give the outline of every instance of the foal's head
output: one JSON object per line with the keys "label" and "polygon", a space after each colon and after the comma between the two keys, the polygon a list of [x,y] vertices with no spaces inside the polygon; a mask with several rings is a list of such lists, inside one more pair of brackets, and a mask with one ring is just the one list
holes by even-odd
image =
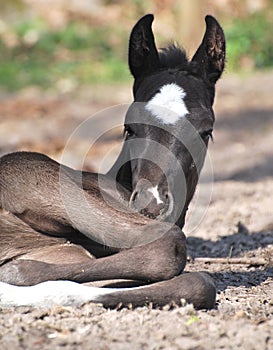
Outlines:
{"label": "foal's head", "polygon": [[225,40],[223,30],[215,19],[210,16],[206,16],[206,31],[202,42],[191,61],[188,60],[183,50],[173,45],[158,52],[155,45],[153,33],[151,27],[153,19],[153,15],[147,15],[138,21],[132,31],[129,46],[129,66],[134,79],[134,101],[127,113],[125,121],[125,142],[121,156],[126,154],[129,160],[120,169],[117,176],[117,181],[121,183],[131,191],[130,206],[145,215],[154,218],[161,218],[165,220],[175,222],[182,228],[187,209],[193,195],[204,160],[208,143],[213,131],[214,115],[212,108],[215,92],[215,83],[221,76],[225,63]]}

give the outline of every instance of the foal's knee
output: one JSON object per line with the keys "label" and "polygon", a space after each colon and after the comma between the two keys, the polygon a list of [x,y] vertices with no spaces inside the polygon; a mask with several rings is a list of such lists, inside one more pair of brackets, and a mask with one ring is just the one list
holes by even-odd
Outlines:
{"label": "foal's knee", "polygon": [[186,247],[186,239],[184,234],[181,229],[176,226],[169,226],[165,234],[158,239],[142,247],[143,251],[143,256],[145,256],[146,264],[146,271],[149,271],[151,276],[150,280],[154,281],[167,280],[172,278],[180,274],[184,270],[186,263],[187,254]]}
{"label": "foal's knee", "polygon": [[204,272],[192,272],[183,274],[177,277],[173,280],[176,287],[174,294],[175,296],[174,300],[177,301],[184,299],[189,303],[192,303],[196,309],[209,309],[213,308],[215,304],[216,294],[216,288],[212,277],[208,274]]}
{"label": "foal's knee", "polygon": [[162,257],[163,258],[162,263],[166,265],[164,279],[169,279],[180,274],[184,270],[186,263],[187,256],[186,241],[186,237],[179,227],[174,226],[171,230],[168,231],[164,237],[162,237],[162,242],[160,242],[161,247],[164,249],[164,253]]}

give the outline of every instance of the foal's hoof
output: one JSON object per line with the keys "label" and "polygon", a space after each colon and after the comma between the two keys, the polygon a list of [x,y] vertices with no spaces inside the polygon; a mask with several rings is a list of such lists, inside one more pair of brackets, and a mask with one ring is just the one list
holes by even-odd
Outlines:
{"label": "foal's hoof", "polygon": [[169,280],[154,283],[143,287],[115,290],[109,294],[100,296],[96,301],[101,303],[106,307],[114,308],[118,305],[134,307],[143,306],[151,304],[155,307],[162,307],[168,304],[184,305],[184,303],[193,304],[195,309],[210,309],[215,306],[216,290],[213,280],[208,274],[200,272],[193,272],[182,274]]}

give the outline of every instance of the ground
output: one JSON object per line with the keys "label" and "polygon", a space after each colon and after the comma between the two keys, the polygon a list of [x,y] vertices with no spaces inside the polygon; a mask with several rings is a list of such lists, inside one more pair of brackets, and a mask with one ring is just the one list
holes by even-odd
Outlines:
{"label": "ground", "polygon": [[[190,212],[185,230],[188,238],[189,260],[186,271],[203,270],[212,274],[217,286],[217,301],[215,309],[208,311],[195,311],[190,304],[185,307],[167,306],[161,310],[153,309],[149,306],[135,309],[107,310],[100,305],[88,304],[78,307],[58,307],[51,309],[33,309],[26,307],[2,309],[0,315],[0,349],[133,349],[273,349],[273,201],[272,197],[273,191],[273,72],[266,72],[244,77],[224,76],[218,85],[217,98],[215,104],[216,120],[214,142],[210,144],[209,158],[197,195]],[[0,154],[20,149],[41,151],[60,160],[69,136],[86,117],[105,107],[120,103],[128,103],[131,99],[130,86],[118,87],[99,87],[82,90],[75,96],[55,96],[50,93],[45,94],[35,89],[29,89],[16,96],[2,96],[0,107]],[[112,145],[119,145],[122,139],[119,135],[121,128],[116,128],[108,137],[98,142],[89,153],[84,167],[88,169],[97,169],[99,161]],[[77,167],[77,156],[84,147],[84,141],[73,140],[73,147],[66,147],[66,152],[73,166]],[[213,189],[208,179],[213,172]],[[212,192],[209,207],[207,199]],[[211,163],[214,171],[209,171]]]}

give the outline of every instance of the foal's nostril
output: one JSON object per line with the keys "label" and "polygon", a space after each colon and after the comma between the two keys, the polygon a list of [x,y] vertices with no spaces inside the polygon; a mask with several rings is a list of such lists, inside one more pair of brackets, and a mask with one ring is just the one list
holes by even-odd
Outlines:
{"label": "foal's nostril", "polygon": [[170,197],[168,192],[167,191],[164,195],[164,205],[165,203],[164,207],[164,211],[167,211],[168,210]]}
{"label": "foal's nostril", "polygon": [[136,203],[138,196],[138,191],[135,190],[131,195],[129,202],[129,206],[130,208],[135,210],[136,208],[137,210],[135,203],[136,205]]}
{"label": "foal's nostril", "polygon": [[171,214],[173,210],[174,206],[174,203],[173,196],[170,192],[166,192],[164,195],[164,208],[161,209],[160,214],[161,218],[165,218]]}
{"label": "foal's nostril", "polygon": [[136,191],[134,191],[131,196],[131,202],[135,201],[138,195],[138,192]]}

